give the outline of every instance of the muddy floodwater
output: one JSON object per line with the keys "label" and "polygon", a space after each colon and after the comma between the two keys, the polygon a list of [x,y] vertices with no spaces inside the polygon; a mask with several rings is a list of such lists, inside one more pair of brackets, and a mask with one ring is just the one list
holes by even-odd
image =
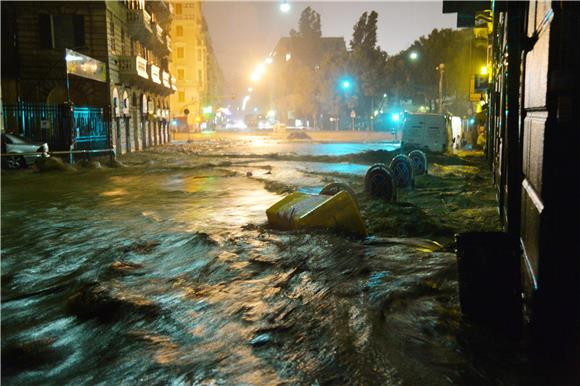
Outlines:
{"label": "muddy floodwater", "polygon": [[[305,141],[263,146],[243,140],[224,143],[210,140],[183,142],[121,157],[125,167],[42,173],[29,170],[2,174],[2,383],[8,385],[181,384],[258,385],[286,384],[379,385],[519,385],[531,377],[526,360],[515,342],[462,320],[459,310],[453,234],[465,230],[491,230],[499,228],[493,187],[481,153],[434,156],[429,175],[417,177],[415,190],[400,190],[398,203],[388,204],[365,197],[361,182],[370,163],[388,162],[399,147],[377,143],[315,144]],[[357,192],[362,214],[371,235],[366,241],[322,231],[294,232],[269,229],[264,211],[288,192],[299,189],[313,193],[332,180],[350,183]]]}

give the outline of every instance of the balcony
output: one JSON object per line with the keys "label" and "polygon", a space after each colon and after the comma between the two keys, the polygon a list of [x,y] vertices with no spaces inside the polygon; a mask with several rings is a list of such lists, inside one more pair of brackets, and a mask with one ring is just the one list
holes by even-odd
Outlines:
{"label": "balcony", "polygon": [[169,35],[166,35],[166,47],[169,53],[173,52],[172,51],[171,44],[171,39]]}
{"label": "balcony", "polygon": [[171,89],[171,78],[169,73],[165,71],[163,71],[162,74],[162,78],[163,86],[166,88]]}
{"label": "balcony", "polygon": [[147,61],[143,57],[137,56],[135,57],[123,57],[119,58],[119,74],[122,79],[131,83],[136,83],[143,84],[148,82],[150,78],[147,69]]}
{"label": "balcony", "polygon": [[163,29],[157,22],[153,21],[151,24],[152,33],[150,37],[150,43],[151,47],[160,51],[164,54],[170,54],[171,50],[167,43],[167,33]]}
{"label": "balcony", "polygon": [[151,28],[154,35],[155,40],[156,38],[156,43],[164,45],[164,31],[162,27],[156,22],[152,22],[151,24]]}
{"label": "balcony", "polygon": [[143,41],[149,39],[149,38],[153,32],[151,23],[152,17],[143,9],[131,9],[128,13],[128,18],[129,30],[132,35]]}
{"label": "balcony", "polygon": [[149,68],[150,68],[150,79],[155,83],[159,85],[161,84],[160,72],[160,68],[157,66],[153,64],[151,64]]}
{"label": "balcony", "polygon": [[152,10],[163,23],[171,22],[173,15],[173,9],[172,4],[168,1],[160,0],[162,1],[152,1],[148,2],[148,3]]}

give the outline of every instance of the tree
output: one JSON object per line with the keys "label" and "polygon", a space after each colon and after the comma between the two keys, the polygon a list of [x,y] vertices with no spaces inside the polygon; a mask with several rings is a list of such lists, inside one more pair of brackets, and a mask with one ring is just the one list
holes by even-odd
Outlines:
{"label": "tree", "polygon": [[359,95],[358,104],[359,116],[363,116],[370,126],[372,122],[370,118],[374,107],[374,102],[375,96],[383,93],[385,89],[384,74],[386,68],[387,54],[377,44],[377,33],[378,13],[372,10],[370,13],[364,12],[354,26],[353,37],[350,43],[351,51],[351,68],[359,83],[363,95]]}
{"label": "tree", "polygon": [[319,84],[316,80],[315,67],[312,61],[316,59],[319,51],[319,47],[321,39],[321,24],[320,15],[310,7],[306,7],[302,12],[299,20],[298,31],[292,29],[290,32],[293,47],[298,48],[299,52],[306,53],[301,59],[298,54],[292,58],[292,66],[288,68],[284,75],[288,86],[286,99],[293,112],[299,117],[310,120],[316,121],[316,117],[320,109],[318,97],[320,95]]}
{"label": "tree", "polygon": [[[388,90],[389,94],[399,99],[413,99],[418,104],[425,104],[438,98],[438,90],[439,74],[435,68],[441,63],[445,63],[444,88],[444,94],[457,100],[454,111],[463,114],[466,109],[469,91],[469,76],[479,68],[476,64],[480,61],[484,62],[485,52],[471,47],[472,35],[470,30],[435,29],[427,36],[422,36],[406,50],[388,59],[385,75],[388,83]],[[415,61],[408,60],[410,52],[417,52],[420,57]]]}
{"label": "tree", "polygon": [[298,31],[291,29],[290,34],[291,37],[300,37],[309,39],[321,37],[321,24],[320,15],[316,11],[309,7],[306,7],[301,13],[299,21]]}

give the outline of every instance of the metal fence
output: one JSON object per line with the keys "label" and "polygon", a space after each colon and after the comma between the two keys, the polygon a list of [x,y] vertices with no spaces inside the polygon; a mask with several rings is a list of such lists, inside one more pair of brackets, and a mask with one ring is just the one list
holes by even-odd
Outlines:
{"label": "metal fence", "polygon": [[71,150],[71,143],[74,149],[83,150],[96,150],[110,148],[110,123],[104,119],[103,109],[92,107],[82,107],[63,105],[55,105],[24,103],[13,105],[3,105],[3,111],[4,127],[6,131],[18,134],[35,141],[47,142],[51,150]]}

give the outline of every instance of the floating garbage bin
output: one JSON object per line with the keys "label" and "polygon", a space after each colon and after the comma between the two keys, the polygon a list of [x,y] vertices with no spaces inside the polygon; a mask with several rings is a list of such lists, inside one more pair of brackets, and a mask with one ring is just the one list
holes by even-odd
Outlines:
{"label": "floating garbage bin", "polygon": [[365,238],[367,233],[357,205],[349,193],[345,191],[340,191],[333,196],[323,195],[311,195],[299,192],[292,193],[269,208],[266,212],[268,219],[270,225],[280,229],[292,229],[315,228],[335,229],[347,232]]}
{"label": "floating garbage bin", "polygon": [[322,195],[329,195],[333,196],[334,195],[341,191],[345,191],[350,194],[356,204],[358,205],[358,201],[357,201],[355,192],[348,184],[339,182],[333,182],[326,185],[322,189],[319,194]]}
{"label": "floating garbage bin", "polygon": [[506,233],[498,232],[468,232],[455,235],[460,303],[462,313],[470,319],[498,327],[509,329],[517,328],[521,325],[522,315],[522,309],[519,256]]}

